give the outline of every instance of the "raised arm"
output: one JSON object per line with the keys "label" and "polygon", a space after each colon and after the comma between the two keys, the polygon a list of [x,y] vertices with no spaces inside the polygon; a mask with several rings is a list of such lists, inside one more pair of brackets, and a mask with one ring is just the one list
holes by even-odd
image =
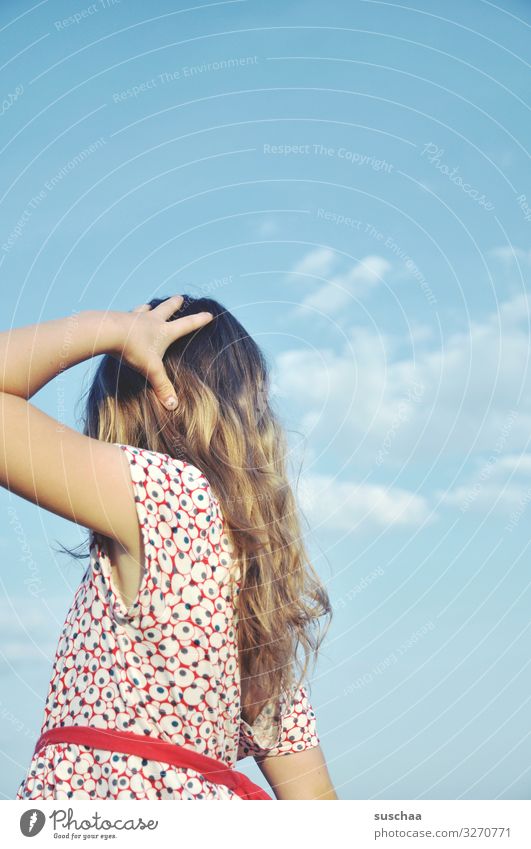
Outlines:
{"label": "raised arm", "polygon": [[150,312],[140,308],[130,313],[86,311],[71,318],[63,318],[0,333],[0,485],[52,512],[116,540],[134,555],[139,549],[139,531],[127,460],[117,446],[88,437],[66,426],[29,403],[28,399],[60,372],[95,355],[109,353],[120,357],[149,380],[161,402],[172,389],[163,365],[162,356],[173,340],[206,323],[205,313],[168,321],[178,307],[181,297],[169,299]]}

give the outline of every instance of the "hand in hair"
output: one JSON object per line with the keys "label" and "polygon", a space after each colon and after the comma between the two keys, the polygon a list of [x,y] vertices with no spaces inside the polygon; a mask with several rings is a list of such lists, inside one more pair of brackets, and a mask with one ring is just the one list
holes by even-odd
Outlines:
{"label": "hand in hair", "polygon": [[176,408],[177,402],[173,386],[168,377],[163,362],[164,353],[171,344],[179,338],[203,327],[213,318],[211,313],[203,312],[185,316],[169,321],[171,317],[180,307],[183,301],[183,295],[174,295],[152,309],[146,304],[139,305],[129,312],[116,314],[119,330],[116,349],[111,353],[117,358],[122,360],[145,377],[153,388],[159,400],[170,410]]}

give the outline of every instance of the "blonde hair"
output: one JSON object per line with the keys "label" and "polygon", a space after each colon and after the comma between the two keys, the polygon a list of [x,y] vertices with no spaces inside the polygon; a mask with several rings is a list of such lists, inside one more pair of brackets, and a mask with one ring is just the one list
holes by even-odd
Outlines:
{"label": "blonde hair", "polygon": [[[236,615],[241,692],[242,717],[251,724],[267,703],[273,701],[278,708],[280,695],[305,680],[311,657],[315,660],[333,613],[328,595],[310,561],[302,537],[296,501],[288,480],[286,464],[287,442],[284,432],[270,405],[268,368],[262,352],[235,317],[216,300],[185,295],[183,304],[171,319],[202,311],[211,311],[215,317],[207,326],[172,343],[164,357],[165,368],[177,394],[178,408],[170,413],[165,409],[143,377],[111,355],[103,357],[86,399],[84,433],[102,441],[126,443],[188,461],[203,472],[219,501],[228,537],[233,545],[233,556],[240,568]],[[324,630],[318,627],[323,616],[328,619]],[[166,298],[150,301],[152,309]],[[300,670],[295,684],[295,666]],[[303,659],[298,658],[302,646]]]}

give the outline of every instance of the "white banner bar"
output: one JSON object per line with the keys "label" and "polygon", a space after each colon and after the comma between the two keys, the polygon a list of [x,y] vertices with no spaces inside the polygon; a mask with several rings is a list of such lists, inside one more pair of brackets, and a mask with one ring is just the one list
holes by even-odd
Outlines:
{"label": "white banner bar", "polygon": [[346,846],[361,849],[368,847],[461,847],[506,847],[510,849],[531,849],[531,803],[527,801],[498,801],[404,800],[320,802],[306,801],[283,802],[273,807],[257,801],[244,804],[214,801],[178,805],[173,801],[87,801],[69,802],[13,800],[0,802],[3,826],[2,844],[9,847],[27,846],[42,847],[79,844],[146,847],[154,845],[192,849],[237,849],[268,845],[276,849],[329,849]]}

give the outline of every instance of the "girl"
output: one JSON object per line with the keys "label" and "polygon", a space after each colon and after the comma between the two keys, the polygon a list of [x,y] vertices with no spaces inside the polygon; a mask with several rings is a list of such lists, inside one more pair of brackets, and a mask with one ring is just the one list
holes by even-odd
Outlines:
{"label": "girl", "polygon": [[[312,650],[316,654],[321,641],[311,631],[321,617],[331,618],[329,598],[308,561],[301,539],[294,498],[286,478],[284,434],[268,403],[268,371],[261,351],[234,316],[215,300],[180,295],[143,304],[130,312],[86,312],[0,334],[0,483],[15,493],[89,529],[89,564],[74,597],[57,648],[40,736],[16,799],[272,799],[234,766],[238,760],[252,754],[278,799],[338,799],[329,777],[304,679]],[[104,354],[88,394],[83,434],[66,427],[36,408],[28,400],[60,371],[99,354]],[[304,649],[304,665],[295,654],[298,644]]]}

